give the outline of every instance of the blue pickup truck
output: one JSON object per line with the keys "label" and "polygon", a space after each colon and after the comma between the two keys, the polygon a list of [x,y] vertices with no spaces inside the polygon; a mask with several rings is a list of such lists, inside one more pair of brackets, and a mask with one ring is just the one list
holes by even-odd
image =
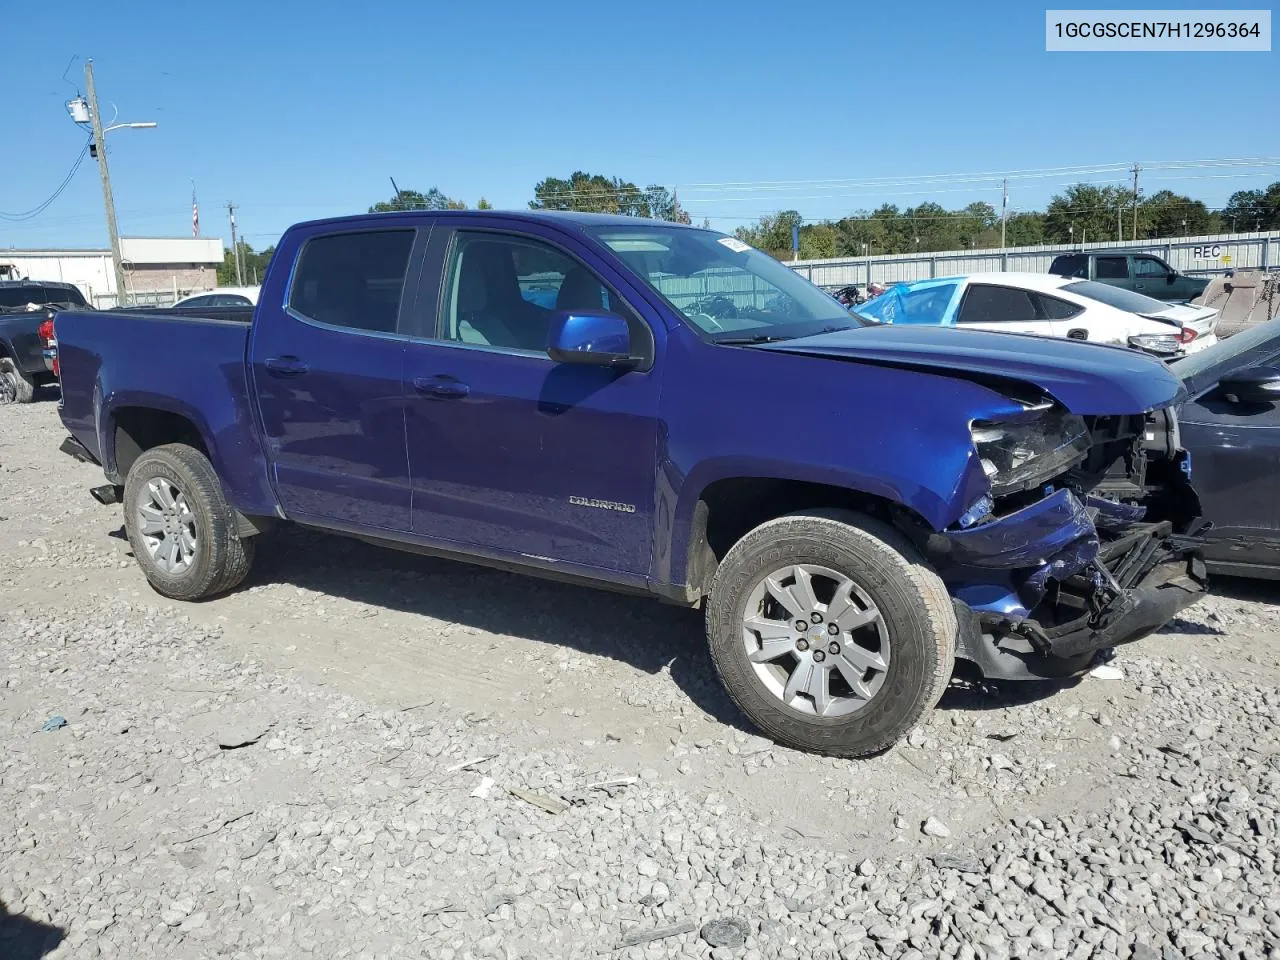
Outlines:
{"label": "blue pickup truck", "polygon": [[135,558],[157,592],[190,601],[232,590],[248,575],[257,537],[285,521],[393,547],[702,606],[714,665],[734,701],[770,737],[803,750],[854,757],[886,749],[934,707],[960,658],[989,678],[1024,679],[1079,675],[1104,651],[1150,633],[1204,593],[1206,575],[1194,541],[1198,512],[1171,410],[1181,384],[1159,361],[1125,349],[997,333],[866,324],[783,265],[727,235],[677,224],[583,214],[442,211],[381,214],[299,223],[282,237],[253,311],[207,319],[166,314],[65,312],[56,316],[66,453],[102,466],[108,483],[93,490],[99,502],[120,503]]}

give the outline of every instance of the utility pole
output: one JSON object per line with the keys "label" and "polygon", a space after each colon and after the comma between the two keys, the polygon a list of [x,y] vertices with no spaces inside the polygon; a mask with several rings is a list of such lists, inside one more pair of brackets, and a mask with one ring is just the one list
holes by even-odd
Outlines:
{"label": "utility pole", "polygon": [[227,207],[229,214],[233,256],[236,272],[237,286],[243,286],[243,271],[241,261],[239,245],[237,241],[235,215],[236,205],[232,202],[228,202]]}
{"label": "utility pole", "polygon": [[1117,242],[1123,242],[1123,237],[1122,208],[1123,204],[1122,200],[1118,195],[1117,200]]}
{"label": "utility pole", "polygon": [[1005,248],[1006,225],[1008,198],[1008,181],[1006,177],[1003,181],[1003,195],[1001,219],[1001,248]]}
{"label": "utility pole", "polygon": [[1133,215],[1132,238],[1135,242],[1137,238],[1138,205],[1139,191],[1138,182],[1139,174],[1142,168],[1136,162],[1132,169],[1133,177]]}
{"label": "utility pole", "polygon": [[95,85],[91,58],[85,62],[85,75],[93,141],[93,148],[98,164],[103,193],[117,291],[115,304],[124,305],[126,292],[122,253],[108,166],[104,132],[101,120]]}

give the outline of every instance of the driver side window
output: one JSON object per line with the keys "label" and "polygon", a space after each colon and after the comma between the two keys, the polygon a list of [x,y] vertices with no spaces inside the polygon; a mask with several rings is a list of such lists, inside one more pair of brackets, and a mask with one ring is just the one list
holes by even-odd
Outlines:
{"label": "driver side window", "polygon": [[595,274],[552,246],[529,238],[485,232],[458,231],[447,266],[442,339],[473,345],[534,352],[546,351],[552,313],[563,310],[614,310],[619,313],[615,300]]}
{"label": "driver side window", "polygon": [[1169,273],[1164,264],[1151,258],[1140,257],[1134,259],[1134,267],[1135,277],[1142,279],[1165,279]]}

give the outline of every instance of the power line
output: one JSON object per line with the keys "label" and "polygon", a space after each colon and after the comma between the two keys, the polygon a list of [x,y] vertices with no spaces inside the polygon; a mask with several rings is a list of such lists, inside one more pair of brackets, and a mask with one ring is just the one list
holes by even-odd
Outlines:
{"label": "power line", "polygon": [[88,154],[88,146],[89,140],[87,139],[78,152],[75,160],[63,180],[49,198],[30,210],[15,214],[0,212],[0,219],[13,222],[23,222],[33,219],[38,216],[60,197],[72,180]]}

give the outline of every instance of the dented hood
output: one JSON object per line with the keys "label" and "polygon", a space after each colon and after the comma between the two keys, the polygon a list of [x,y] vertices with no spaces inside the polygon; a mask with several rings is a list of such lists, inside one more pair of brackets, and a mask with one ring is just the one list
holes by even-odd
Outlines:
{"label": "dented hood", "polygon": [[1048,393],[1074,413],[1084,415],[1134,414],[1165,406],[1179,397],[1183,385],[1162,361],[1132,349],[1045,337],[919,325],[884,325],[850,329],[763,345],[759,349],[878,364],[979,380],[997,378],[1031,384]]}

